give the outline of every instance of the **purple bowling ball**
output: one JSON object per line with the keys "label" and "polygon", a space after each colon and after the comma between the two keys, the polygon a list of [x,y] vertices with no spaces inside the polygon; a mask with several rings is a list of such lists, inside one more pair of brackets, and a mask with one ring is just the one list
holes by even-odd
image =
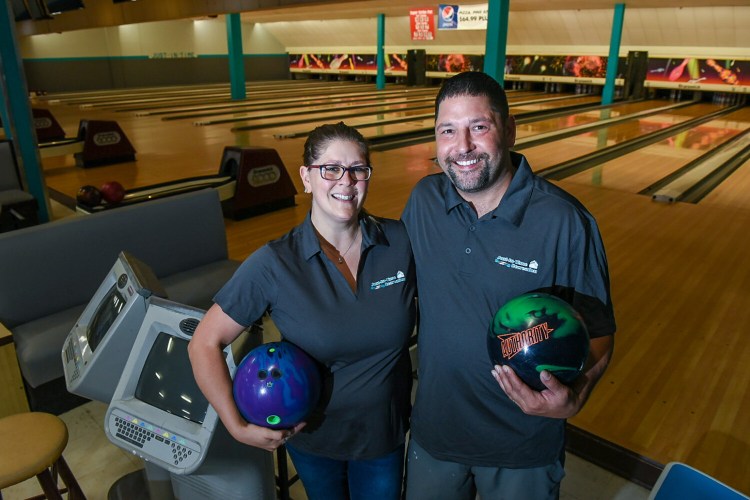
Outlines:
{"label": "purple bowling ball", "polygon": [[281,341],[267,343],[255,348],[246,355],[236,370],[233,383],[233,393],[236,406],[245,420],[257,425],[274,429],[283,429],[290,428],[303,421],[318,402],[321,390],[321,379],[319,370],[313,360],[301,349],[290,343]]}

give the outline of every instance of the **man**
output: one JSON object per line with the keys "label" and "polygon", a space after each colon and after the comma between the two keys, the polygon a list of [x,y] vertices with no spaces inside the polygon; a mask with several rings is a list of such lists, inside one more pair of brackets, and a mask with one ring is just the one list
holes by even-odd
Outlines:
{"label": "man", "polygon": [[[465,72],[446,80],[436,98],[436,135],[437,159],[444,173],[423,178],[414,189],[403,214],[416,259],[420,315],[419,346],[419,379],[412,419],[407,468],[406,499],[474,499],[477,492],[482,499],[557,499],[564,472],[564,420],[580,411],[611,358],[615,325],[610,296],[606,257],[595,220],[573,196],[533,174],[524,156],[509,151],[515,140],[515,125],[504,91],[496,81],[482,72]],[[555,294],[572,304],[584,318],[591,336],[590,355],[582,374],[568,387],[545,371],[540,376],[546,389],[538,393],[521,381],[509,367],[491,366],[486,345],[487,332],[495,311],[510,298],[533,291]],[[502,266],[511,258],[536,266]]]}

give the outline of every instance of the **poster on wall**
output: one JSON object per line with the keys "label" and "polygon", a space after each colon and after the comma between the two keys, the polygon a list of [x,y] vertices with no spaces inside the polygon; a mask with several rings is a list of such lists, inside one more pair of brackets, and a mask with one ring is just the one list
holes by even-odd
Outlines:
{"label": "poster on wall", "polygon": [[[356,69],[357,62],[354,55],[348,54],[317,54],[310,53],[302,54],[290,55],[290,68],[307,69]],[[360,62],[364,65],[365,61]]]}
{"label": "poster on wall", "polygon": [[538,75],[563,76],[577,78],[605,78],[607,69],[607,57],[595,55],[579,55],[557,56],[533,55],[513,55],[506,58],[505,74],[518,75]]}
{"label": "poster on wall", "polygon": [[[290,69],[295,70],[322,71],[320,72],[353,70],[377,72],[377,58],[375,54],[319,54],[307,53],[305,54],[289,54],[289,61]],[[385,71],[402,71],[407,71],[406,54],[386,53],[384,64]]]}
{"label": "poster on wall", "polygon": [[647,81],[698,84],[720,84],[732,86],[750,85],[750,61],[745,60],[723,59],[675,58],[649,58],[648,65]]}
{"label": "poster on wall", "polygon": [[434,9],[430,7],[426,7],[424,8],[420,8],[410,9],[410,23],[411,39],[429,41],[434,40],[435,27],[434,14]]}
{"label": "poster on wall", "polygon": [[456,73],[466,71],[481,71],[483,68],[483,55],[472,55],[455,53],[453,54],[427,54],[426,59],[426,71],[431,72]]}
{"label": "poster on wall", "polygon": [[488,4],[467,5],[445,4],[440,4],[438,8],[438,30],[486,30],[488,18]]}

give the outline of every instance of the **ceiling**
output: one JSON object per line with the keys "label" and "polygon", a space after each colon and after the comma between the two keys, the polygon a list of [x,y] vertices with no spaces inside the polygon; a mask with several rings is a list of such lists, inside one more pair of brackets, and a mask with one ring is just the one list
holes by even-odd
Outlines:
{"label": "ceiling", "polygon": [[[75,30],[170,20],[196,18],[239,12],[243,21],[250,23],[291,22],[300,21],[373,18],[380,14],[390,17],[407,17],[409,7],[435,6],[436,11],[438,3],[422,0],[329,0],[325,1],[311,0],[142,0],[114,4],[112,0],[84,0],[85,9],[65,12],[49,20],[25,21],[16,23],[17,36],[26,36],[48,33],[59,33]],[[625,3],[627,9],[737,6],[746,7],[749,0],[632,0],[625,2],[616,2],[612,0],[511,0],[510,11],[539,11],[612,10],[616,3]],[[475,0],[465,0],[465,5],[488,3]],[[315,45],[319,40],[312,40]]]}
{"label": "ceiling", "polygon": [[[271,22],[313,20],[370,18],[382,13],[389,17],[408,15],[409,8],[423,7],[433,5],[436,9],[438,3],[421,0],[378,0],[344,1],[331,0],[327,2],[319,2],[275,8],[265,8],[241,13],[242,19],[247,22]],[[747,6],[749,0],[634,0],[624,1],[602,0],[515,0],[510,2],[510,11],[534,11],[604,9],[611,10],[618,3],[625,3],[626,9],[639,8]],[[459,2],[467,5],[488,3],[475,0]]]}

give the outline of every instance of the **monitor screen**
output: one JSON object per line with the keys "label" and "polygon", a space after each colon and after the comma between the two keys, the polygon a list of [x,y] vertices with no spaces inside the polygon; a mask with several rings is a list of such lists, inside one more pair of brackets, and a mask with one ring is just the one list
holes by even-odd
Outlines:
{"label": "monitor screen", "polygon": [[[193,376],[187,346],[205,311],[157,297],[151,297],[142,323],[111,399],[105,418],[105,433],[113,443],[150,462],[177,474],[190,474],[198,468],[204,459],[218,422],[218,416],[200,391]],[[230,375],[234,373],[235,365],[230,345],[223,350]]]}
{"label": "monitor screen", "polygon": [[61,353],[66,385],[69,392],[98,401],[109,402],[116,386],[146,312],[149,299],[153,295],[165,297],[166,293],[150,267],[127,252],[122,251],[106,275],[65,339]]}
{"label": "monitor screen", "polygon": [[187,351],[188,341],[183,338],[171,335],[162,331],[156,337],[141,371],[135,393],[135,397],[141,401],[168,413],[178,416],[199,424],[203,423],[210,405],[200,390],[194,378]]}
{"label": "monitor screen", "polygon": [[127,300],[118,289],[116,284],[113,284],[99,305],[87,329],[87,338],[91,351],[95,352],[99,344],[114,322],[122,310]]}

